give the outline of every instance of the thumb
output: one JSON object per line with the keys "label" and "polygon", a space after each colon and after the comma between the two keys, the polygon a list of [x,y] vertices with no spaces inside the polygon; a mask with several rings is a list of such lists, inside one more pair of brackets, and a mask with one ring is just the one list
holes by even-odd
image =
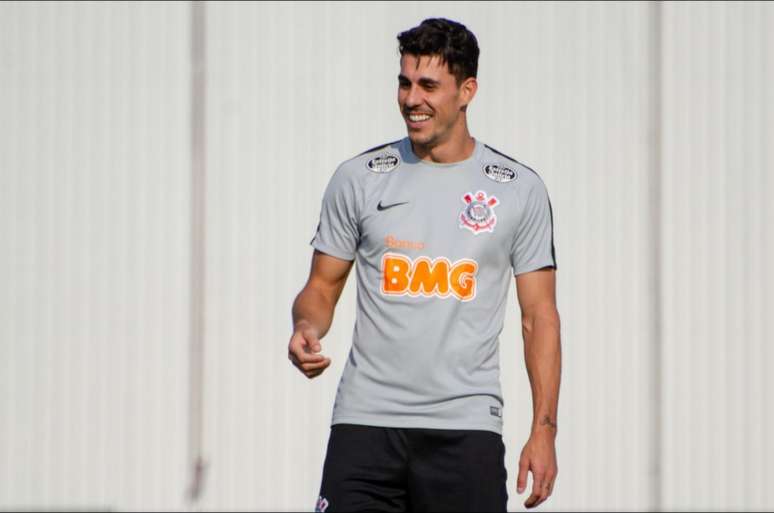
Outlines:
{"label": "thumb", "polygon": [[321,347],[319,339],[315,330],[309,329],[304,331],[304,337],[306,342],[308,346],[312,351],[316,353],[321,351]]}
{"label": "thumb", "polygon": [[517,494],[522,494],[526,487],[529,465],[527,459],[520,459],[519,466],[519,471],[517,481]]}

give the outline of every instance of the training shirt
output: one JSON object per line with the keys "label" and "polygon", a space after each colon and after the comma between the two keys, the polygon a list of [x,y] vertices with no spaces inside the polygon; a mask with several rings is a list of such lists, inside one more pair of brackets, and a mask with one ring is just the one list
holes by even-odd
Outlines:
{"label": "training shirt", "polygon": [[512,276],[547,267],[556,268],[552,211],[545,184],[532,169],[476,140],[474,153],[466,160],[454,163],[432,163],[418,159],[407,138],[365,152],[341,164],[332,176],[323,197],[319,224],[311,245],[319,251],[338,258],[356,262],[357,308],[351,349],[336,394],[331,425],[345,423],[388,427],[486,430],[501,434],[503,403],[499,373],[499,343]]}

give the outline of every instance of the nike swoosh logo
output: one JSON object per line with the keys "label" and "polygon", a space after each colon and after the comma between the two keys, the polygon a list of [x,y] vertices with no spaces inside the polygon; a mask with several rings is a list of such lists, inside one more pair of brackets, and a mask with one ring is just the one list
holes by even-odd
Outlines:
{"label": "nike swoosh logo", "polygon": [[396,206],[403,205],[408,203],[410,202],[404,202],[396,203],[388,205],[382,205],[381,200],[377,206],[377,211],[382,211]]}

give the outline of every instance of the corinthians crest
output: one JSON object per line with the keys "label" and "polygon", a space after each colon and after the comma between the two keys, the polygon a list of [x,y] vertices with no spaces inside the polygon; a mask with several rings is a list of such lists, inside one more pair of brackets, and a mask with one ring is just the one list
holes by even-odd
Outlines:
{"label": "corinthians crest", "polygon": [[462,198],[465,205],[460,215],[460,228],[467,228],[475,234],[485,232],[493,232],[497,220],[493,209],[499,202],[496,197],[487,195],[484,191],[479,191],[474,195],[470,193],[466,193]]}

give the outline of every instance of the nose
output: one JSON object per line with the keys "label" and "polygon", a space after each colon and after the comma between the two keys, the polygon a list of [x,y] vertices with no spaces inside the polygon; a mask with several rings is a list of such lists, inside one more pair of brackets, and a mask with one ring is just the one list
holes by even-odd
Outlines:
{"label": "nose", "polygon": [[417,107],[421,105],[423,101],[422,92],[420,88],[414,84],[412,84],[405,98],[405,107],[409,110]]}

